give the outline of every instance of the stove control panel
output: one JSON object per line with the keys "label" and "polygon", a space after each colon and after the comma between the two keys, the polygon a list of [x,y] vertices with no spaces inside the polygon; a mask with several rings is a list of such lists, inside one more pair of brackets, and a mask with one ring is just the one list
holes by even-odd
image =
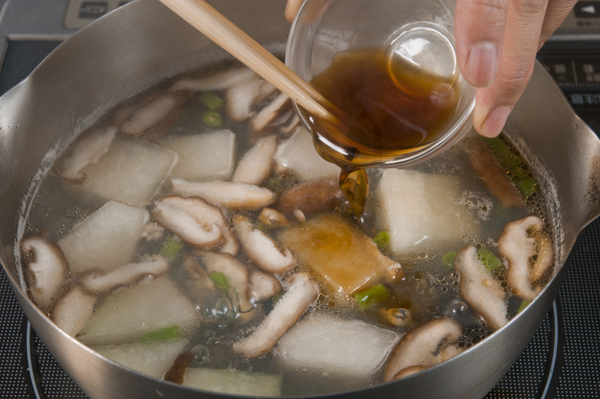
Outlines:
{"label": "stove control panel", "polygon": [[117,8],[128,3],[130,0],[69,0],[63,23],[66,29],[78,29],[82,28],[96,19]]}
{"label": "stove control panel", "polygon": [[570,36],[575,36],[590,35],[588,36],[600,35],[600,0],[594,1],[578,1],[559,29],[555,34],[555,38],[562,39],[567,38],[574,39]]}

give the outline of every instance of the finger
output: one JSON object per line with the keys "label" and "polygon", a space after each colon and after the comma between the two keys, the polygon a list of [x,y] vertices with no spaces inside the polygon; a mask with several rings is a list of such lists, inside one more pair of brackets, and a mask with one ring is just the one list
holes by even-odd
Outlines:
{"label": "finger", "polygon": [[496,137],[501,131],[509,114],[524,90],[533,72],[538,43],[541,31],[547,4],[546,0],[513,0],[510,4],[507,19],[506,31],[504,41],[505,45],[502,51],[498,73],[492,86],[478,89],[477,94],[477,100],[473,120],[475,129],[481,134],[488,137]]}
{"label": "finger", "polygon": [[497,72],[503,44],[506,21],[509,5],[509,0],[458,0],[456,5],[455,18],[455,37],[458,65],[465,79],[475,87],[486,87],[492,84]]}
{"label": "finger", "polygon": [[577,2],[577,0],[550,0],[548,4],[541,32],[540,40],[538,46],[538,51],[546,41],[562,23],[573,7]]}
{"label": "finger", "polygon": [[285,18],[291,23],[294,19],[303,1],[304,0],[288,0],[286,5],[285,12]]}

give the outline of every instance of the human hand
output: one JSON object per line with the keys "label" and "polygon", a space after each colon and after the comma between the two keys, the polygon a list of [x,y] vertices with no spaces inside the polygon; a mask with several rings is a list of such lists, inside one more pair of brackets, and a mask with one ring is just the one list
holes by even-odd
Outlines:
{"label": "human hand", "polygon": [[533,72],[536,53],[559,26],[575,4],[577,0],[457,0],[455,15],[455,36],[458,64],[463,75],[469,83],[477,87],[475,111],[473,121],[475,129],[483,136],[494,137],[500,133],[512,109],[523,92]]}
{"label": "human hand", "polygon": [[[494,137],[500,133],[512,109],[523,92],[533,72],[536,54],[543,44],[560,25],[577,0],[457,0],[455,15],[455,36],[457,57],[460,70],[468,82],[477,87],[476,102],[473,121],[475,129],[483,136]],[[285,11],[285,18],[291,22],[304,0],[288,0]]]}

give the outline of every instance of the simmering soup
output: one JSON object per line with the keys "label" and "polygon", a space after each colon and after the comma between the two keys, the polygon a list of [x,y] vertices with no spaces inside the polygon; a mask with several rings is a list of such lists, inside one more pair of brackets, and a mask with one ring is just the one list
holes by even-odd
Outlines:
{"label": "simmering soup", "polygon": [[534,174],[507,138],[485,139],[473,134],[439,157],[409,169],[368,169],[371,188],[364,214],[356,219],[338,186],[339,168],[319,158],[310,135],[299,123],[288,98],[252,72],[236,64],[222,64],[188,74],[155,86],[119,105],[76,139],[44,178],[31,205],[24,236],[20,241],[22,267],[29,297],[63,330],[104,356],[156,378],[207,390],[256,396],[283,396],[323,394],[370,386],[421,371],[468,350],[514,318],[548,282],[553,266],[554,230],[547,215],[544,196]]}

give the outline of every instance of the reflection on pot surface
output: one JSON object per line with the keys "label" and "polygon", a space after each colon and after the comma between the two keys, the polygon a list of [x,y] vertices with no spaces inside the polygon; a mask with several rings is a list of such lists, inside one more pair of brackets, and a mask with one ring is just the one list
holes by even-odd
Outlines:
{"label": "reflection on pot surface", "polygon": [[169,79],[120,104],[80,135],[59,158],[39,186],[30,208],[20,248],[28,295],[62,330],[109,359],[156,378],[206,390],[255,396],[286,396],[320,394],[362,388],[417,373],[462,353],[499,330],[536,298],[552,277],[556,236],[542,187],[533,171],[506,136],[487,140],[473,133],[445,154],[410,169],[369,169],[372,190],[363,216],[355,218],[338,186],[339,168],[319,158],[309,133],[301,127],[288,99],[252,72],[236,64],[224,63]]}

